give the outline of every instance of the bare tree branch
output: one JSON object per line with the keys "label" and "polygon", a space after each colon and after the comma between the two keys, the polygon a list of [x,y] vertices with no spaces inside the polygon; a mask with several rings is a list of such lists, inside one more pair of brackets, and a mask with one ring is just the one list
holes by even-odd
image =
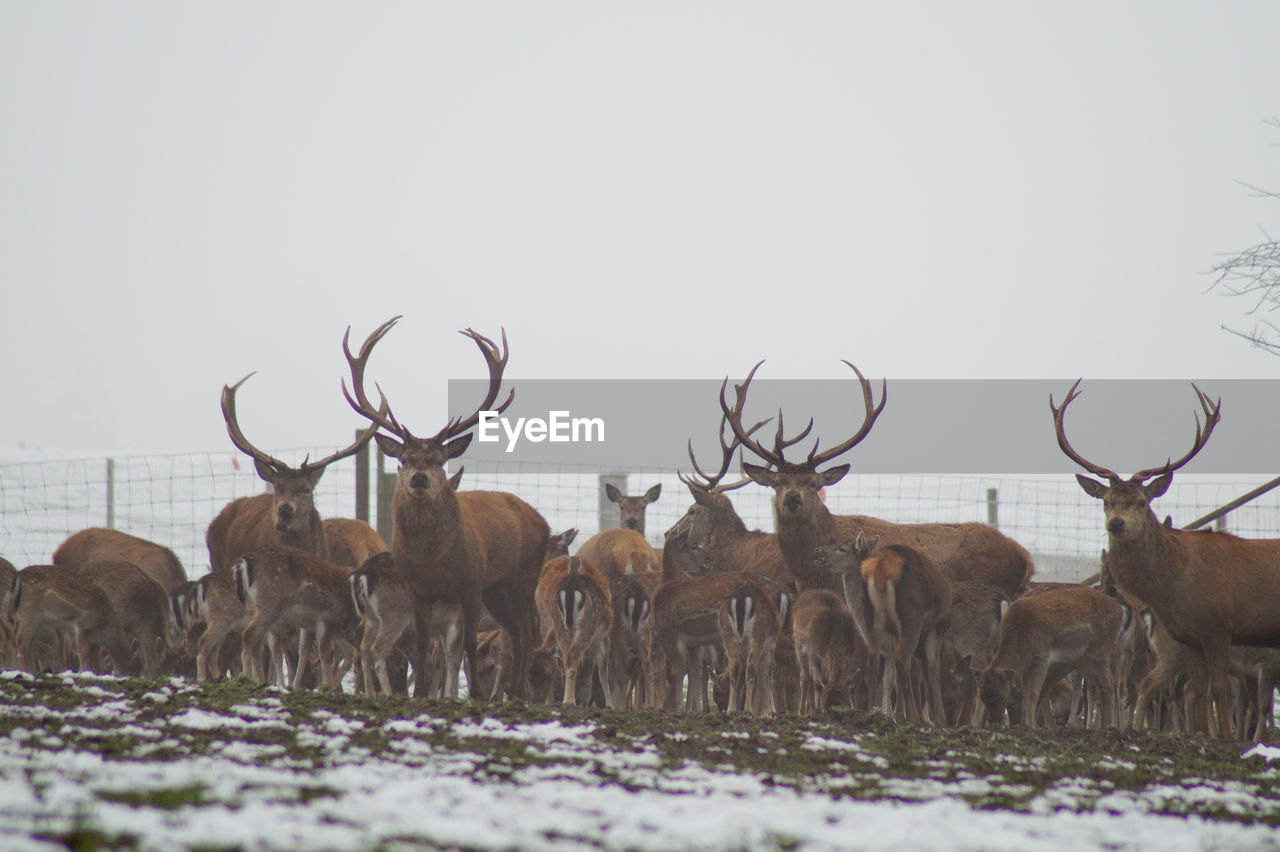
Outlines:
{"label": "bare tree branch", "polygon": [[[1280,309],[1280,243],[1262,229],[1264,242],[1226,256],[1208,272],[1217,276],[1208,289],[1218,288],[1224,295],[1249,297],[1253,306],[1244,312],[1246,316]],[[1255,324],[1251,332],[1243,332],[1224,325],[1223,329],[1270,353],[1280,355],[1280,327],[1268,320],[1261,325]],[[1257,197],[1280,198],[1280,191],[1266,190],[1241,181],[1237,181]],[[1263,122],[1280,130],[1280,117],[1273,117]]]}

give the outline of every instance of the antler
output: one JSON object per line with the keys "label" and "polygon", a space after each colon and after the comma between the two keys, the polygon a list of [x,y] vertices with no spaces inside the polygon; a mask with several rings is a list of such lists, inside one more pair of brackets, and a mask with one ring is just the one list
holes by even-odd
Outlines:
{"label": "antler", "polygon": [[[232,386],[224,386],[221,397],[221,404],[229,435],[235,446],[259,462],[279,470],[290,469],[288,465],[253,446],[247,439],[238,423],[235,400],[235,394],[239,387],[252,376],[256,374],[254,370]],[[297,470],[302,471],[321,469],[360,450],[372,438],[378,427],[377,423],[360,434],[352,444],[320,460],[309,462],[309,454]]]}
{"label": "antler", "polygon": [[234,445],[260,464],[279,470],[289,468],[283,462],[253,446],[244,435],[238,423],[235,402],[235,394],[239,387],[257,372],[254,370],[233,385],[224,387],[221,396],[221,406],[228,433]]}
{"label": "antler", "polygon": [[368,398],[364,385],[364,371],[373,347],[395,324],[402,317],[398,315],[385,322],[371,333],[361,346],[358,356],[353,355],[349,346],[350,325],[344,334],[343,343],[344,354],[348,362],[355,396],[347,390],[345,378],[342,382],[342,391],[349,404],[360,414],[371,421],[375,428],[383,428],[405,441],[412,439],[412,434],[397,421],[390,409],[388,400],[380,387],[375,384],[380,397],[380,404],[375,408]]}
{"label": "antler", "polygon": [[[718,435],[722,451],[722,464],[716,475],[709,475],[700,468],[694,456],[691,438],[688,443],[688,454],[695,471],[706,483],[700,483],[678,472],[678,478],[688,486],[721,493],[741,487],[751,481],[748,476],[726,485],[718,485],[728,471],[734,454],[740,444],[736,437],[730,442],[725,442],[724,429],[727,418],[722,415]],[[755,424],[747,431],[748,436],[761,428],[769,421],[766,419]]]}
{"label": "antler", "polygon": [[1078,387],[1083,378],[1078,378],[1069,390],[1061,406],[1055,407],[1052,393],[1049,401],[1054,417],[1056,435],[1060,448],[1068,457],[1086,470],[1096,475],[1106,478],[1112,482],[1120,481],[1121,477],[1111,470],[1090,462],[1083,457],[1072,448],[1065,435],[1064,416],[1067,407],[1079,394]]}
{"label": "antler", "polygon": [[479,421],[480,412],[492,410],[502,414],[514,400],[514,389],[509,392],[505,401],[496,409],[491,408],[499,393],[503,374],[509,355],[505,329],[501,329],[502,349],[500,357],[498,349],[492,340],[468,328],[459,332],[475,341],[485,359],[488,368],[490,379],[488,391],[484,400],[472,414],[465,418],[454,418],[435,436],[435,440],[446,441],[472,429]]}
{"label": "antler", "polygon": [[1204,446],[1220,419],[1221,397],[1215,405],[1211,403],[1207,395],[1193,383],[1191,383],[1206,419],[1202,432],[1199,415],[1195,414],[1196,432],[1191,450],[1176,462],[1168,461],[1161,467],[1139,471],[1130,478],[1134,481],[1139,481],[1173,472],[1188,463]]}
{"label": "antler", "polygon": [[[1206,420],[1202,430],[1198,413],[1195,417],[1196,433],[1191,450],[1176,462],[1170,461],[1159,467],[1139,471],[1129,478],[1133,482],[1140,482],[1156,476],[1171,473],[1185,465],[1203,448],[1220,418],[1221,398],[1215,405],[1210,402],[1208,396],[1192,383]],[[1114,483],[1122,479],[1114,471],[1090,462],[1077,453],[1070,445],[1066,437],[1063,420],[1065,411],[1070,402],[1079,396],[1078,387],[1083,379],[1077,379],[1066,396],[1061,406],[1055,407],[1051,393],[1050,406],[1054,416],[1056,435],[1060,447],[1067,456],[1085,469]]]}
{"label": "antler", "polygon": [[877,407],[874,403],[874,395],[869,382],[856,366],[846,360],[842,362],[852,368],[858,377],[863,396],[866,412],[862,426],[851,438],[819,454],[817,441],[803,464],[789,463],[784,458],[785,448],[798,442],[808,435],[813,425],[813,420],[798,434],[789,439],[784,438],[782,416],[779,411],[779,425],[775,437],[773,450],[769,451],[750,437],[750,431],[744,433],[741,426],[741,418],[749,385],[763,360],[753,367],[742,385],[735,385],[735,406],[730,410],[725,398],[728,379],[723,381],[720,396],[721,407],[730,425],[741,444],[770,465],[779,470],[815,470],[817,466],[825,463],[846,452],[866,437],[887,402],[887,382],[882,380],[881,401]]}

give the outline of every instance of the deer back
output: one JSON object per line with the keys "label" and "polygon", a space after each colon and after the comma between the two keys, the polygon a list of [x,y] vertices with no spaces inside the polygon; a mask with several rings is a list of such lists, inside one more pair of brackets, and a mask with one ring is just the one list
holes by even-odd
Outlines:
{"label": "deer back", "polygon": [[159,583],[168,593],[186,581],[186,573],[180,561],[171,549],[139,537],[109,528],[88,528],[72,535],[61,544],[53,555],[53,564],[77,572],[93,562],[122,560],[132,563]]}
{"label": "deer back", "polygon": [[599,532],[581,545],[578,551],[579,556],[590,561],[601,569],[611,580],[622,576],[661,570],[661,555],[647,542],[642,534],[632,529],[616,528]]}
{"label": "deer back", "polygon": [[369,524],[362,520],[343,518],[327,518],[322,521],[322,525],[331,563],[349,571],[354,571],[363,565],[371,556],[389,551],[385,541]]}

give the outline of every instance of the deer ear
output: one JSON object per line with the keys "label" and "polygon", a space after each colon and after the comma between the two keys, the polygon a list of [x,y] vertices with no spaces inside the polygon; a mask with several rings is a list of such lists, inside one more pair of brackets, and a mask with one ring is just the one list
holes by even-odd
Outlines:
{"label": "deer ear", "polygon": [[255,459],[254,464],[259,477],[265,481],[274,485],[278,473],[275,467],[269,463],[261,460]]}
{"label": "deer ear", "polygon": [[1149,483],[1142,486],[1142,489],[1148,500],[1153,500],[1163,495],[1172,483],[1172,471],[1161,476]]}
{"label": "deer ear", "polygon": [[1099,481],[1077,473],[1076,478],[1082,488],[1088,495],[1097,499],[1102,499],[1108,488],[1108,486]]}
{"label": "deer ear", "polygon": [[458,457],[463,454],[469,445],[473,437],[471,433],[466,434],[444,445],[444,451],[447,459],[453,459]]}
{"label": "deer ear", "polygon": [[841,480],[850,470],[851,466],[847,464],[843,464],[828,469],[819,474],[821,481],[824,486],[830,486],[835,484]]}
{"label": "deer ear", "polygon": [[645,493],[644,497],[646,504],[655,502],[659,499],[662,487],[660,483],[652,487]]}
{"label": "deer ear", "polygon": [[607,498],[612,502],[619,503],[623,496],[617,487],[610,483],[605,483],[605,490]]}
{"label": "deer ear", "polygon": [[863,548],[866,554],[870,554],[878,546],[880,539],[880,535],[875,535],[864,540],[863,544]]}
{"label": "deer ear", "polygon": [[391,458],[400,459],[403,453],[404,445],[392,437],[381,433],[375,433],[375,439],[379,448],[383,454]]}
{"label": "deer ear", "polygon": [[765,487],[774,487],[777,481],[775,473],[766,467],[746,462],[742,462],[742,471],[753,481]]}
{"label": "deer ear", "polygon": [[322,466],[309,470],[304,470],[303,472],[311,486],[315,488],[323,475],[325,468]]}
{"label": "deer ear", "polygon": [[572,543],[579,531],[575,528],[570,528],[562,533],[562,541],[566,546]]}

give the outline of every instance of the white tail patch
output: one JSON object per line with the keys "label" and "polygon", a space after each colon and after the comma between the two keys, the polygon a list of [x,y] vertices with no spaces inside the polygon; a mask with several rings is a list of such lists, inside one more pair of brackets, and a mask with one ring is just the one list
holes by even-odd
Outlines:
{"label": "white tail patch", "polygon": [[585,608],[586,598],[585,594],[579,589],[561,589],[558,593],[560,608],[566,625],[571,631],[580,619]]}

